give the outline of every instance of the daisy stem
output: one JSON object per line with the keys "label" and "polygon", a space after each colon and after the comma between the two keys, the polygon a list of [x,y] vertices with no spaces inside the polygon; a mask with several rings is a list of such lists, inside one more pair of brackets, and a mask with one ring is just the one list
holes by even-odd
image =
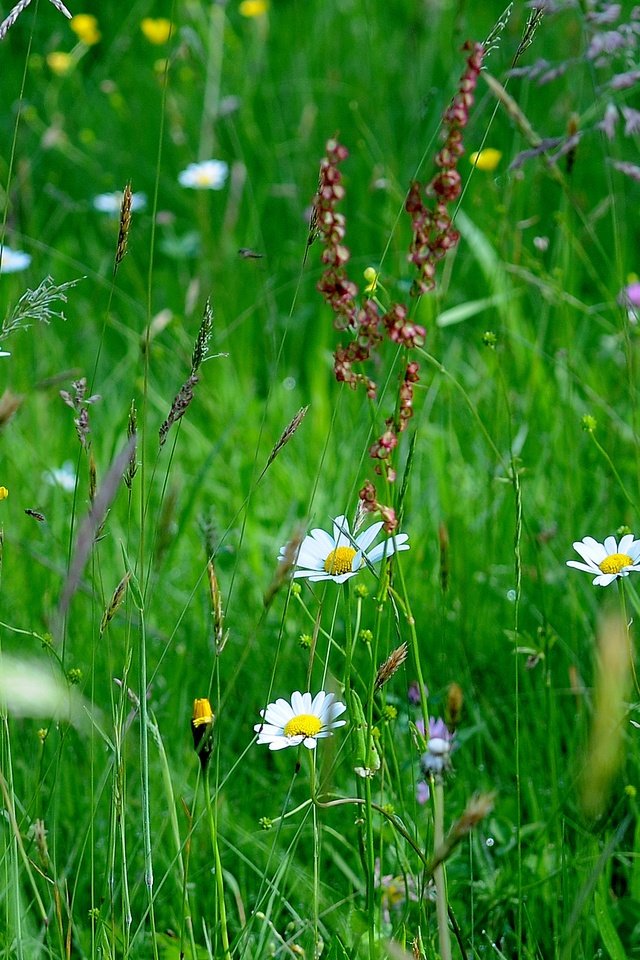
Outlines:
{"label": "daisy stem", "polygon": [[226,909],[224,895],[224,883],[217,836],[217,817],[214,811],[211,796],[209,780],[209,769],[207,765],[204,778],[205,798],[213,853],[218,904],[224,960],[231,960],[231,956],[227,926]]}
{"label": "daisy stem", "polygon": [[[314,952],[316,951],[318,942],[319,912],[319,864],[320,842],[317,806],[313,802],[312,817],[313,843],[313,921],[314,943]],[[316,790],[315,750],[311,751],[307,751],[309,754],[310,798],[314,802]]]}
{"label": "daisy stem", "polygon": [[[442,960],[451,960],[451,945],[448,918],[447,889],[444,864],[440,862],[434,869],[433,874],[436,891],[436,908],[440,955]],[[432,778],[432,791],[434,814],[434,859],[444,843],[444,786],[441,777]]]}
{"label": "daisy stem", "polygon": [[627,611],[626,600],[624,585],[622,578],[618,578],[618,586],[621,608],[621,613],[623,620],[627,639],[630,667],[636,692],[640,695],[640,689],[636,672],[634,652],[633,647],[630,628],[630,624]]}

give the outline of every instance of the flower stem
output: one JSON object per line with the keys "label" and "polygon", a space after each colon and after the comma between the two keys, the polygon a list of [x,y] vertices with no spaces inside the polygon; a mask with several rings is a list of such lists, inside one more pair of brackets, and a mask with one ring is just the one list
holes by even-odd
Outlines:
{"label": "flower stem", "polygon": [[231,956],[227,926],[226,909],[224,895],[224,883],[217,837],[217,818],[214,813],[209,782],[209,770],[207,766],[204,778],[205,797],[213,852],[218,904],[224,960],[231,960]]}
{"label": "flower stem", "polygon": [[[319,922],[319,892],[319,865],[320,843],[319,828],[316,803],[314,801],[312,811],[313,849],[313,923],[314,945],[314,956],[317,950]],[[306,751],[309,755],[310,779],[310,799],[315,801],[316,785],[315,751]]]}
{"label": "flower stem", "polygon": [[[436,890],[436,906],[439,946],[441,960],[451,960],[451,945],[448,918],[447,887],[444,863],[440,862],[435,868],[433,873]],[[434,811],[434,857],[441,848],[444,842],[444,788],[442,779],[439,777],[432,780],[432,791]]]}

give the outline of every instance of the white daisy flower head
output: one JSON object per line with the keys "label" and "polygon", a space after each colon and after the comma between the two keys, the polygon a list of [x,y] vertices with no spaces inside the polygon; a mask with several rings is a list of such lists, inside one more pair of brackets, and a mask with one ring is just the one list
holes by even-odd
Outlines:
{"label": "white daisy flower head", "polygon": [[30,265],[31,261],[31,256],[25,252],[17,250],[4,246],[0,252],[0,273],[10,273],[22,271]]}
{"label": "white daisy flower head", "polygon": [[334,729],[345,725],[346,720],[337,719],[347,710],[345,704],[335,700],[334,694],[321,691],[313,697],[310,692],[301,693],[297,691],[292,694],[290,702],[280,697],[275,703],[270,703],[265,710],[260,711],[264,722],[255,725],[254,730],[258,735],[257,744],[268,744],[271,751],[302,744],[309,749],[315,749],[318,740],[331,736]]}
{"label": "white daisy flower head", "polygon": [[226,162],[214,159],[201,162],[189,164],[186,169],[180,172],[178,180],[182,186],[195,189],[204,189],[219,190],[223,188],[228,175],[228,166]]}
{"label": "white daisy flower head", "polygon": [[[348,521],[344,515],[334,518],[332,535],[320,528],[312,530],[302,541],[296,559],[297,568],[293,574],[294,578],[306,578],[312,582],[327,580],[342,583],[357,574],[363,565],[371,565],[398,552],[409,550],[408,534],[397,534],[369,549],[383,527],[383,522],[374,523],[356,537],[352,536]],[[279,561],[284,561],[288,555],[286,545],[280,549]]]}
{"label": "white daisy flower head", "polygon": [[606,586],[618,578],[627,576],[632,571],[640,572],[640,540],[635,540],[633,534],[625,534],[618,543],[615,537],[609,536],[601,543],[591,537],[586,537],[581,541],[574,542],[573,547],[585,562],[573,561],[567,561],[568,566],[596,575],[592,582],[596,585]]}
{"label": "white daisy flower head", "polygon": [[[100,194],[93,198],[92,205],[96,211],[108,214],[115,216],[120,214],[123,200],[123,191],[117,191],[113,192]],[[133,212],[144,209],[147,203],[147,198],[145,193],[132,193],[131,198],[131,211]]]}

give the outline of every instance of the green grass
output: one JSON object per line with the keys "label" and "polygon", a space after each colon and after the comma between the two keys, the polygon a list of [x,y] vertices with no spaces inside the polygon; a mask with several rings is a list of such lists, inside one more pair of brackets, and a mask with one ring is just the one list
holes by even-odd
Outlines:
{"label": "green grass", "polygon": [[[1,342],[0,387],[22,397],[15,415],[0,426],[1,552],[0,656],[0,956],[118,958],[423,957],[452,957],[583,958],[640,956],[637,695],[631,680],[635,627],[615,668],[622,595],[631,620],[640,603],[633,575],[602,590],[567,565],[573,540],[638,530],[638,330],[616,298],[637,265],[639,187],[611,161],[634,162],[638,135],[606,137],[596,128],[608,101],[631,108],[634,89],[611,91],[606,82],[630,66],[620,56],[599,67],[584,56],[595,27],[580,8],[547,15],[518,64],[576,62],[552,83],[507,75],[529,12],[517,4],[487,65],[541,137],[565,138],[573,116],[582,135],[572,167],[537,156],[510,170],[510,162],[532,145],[481,75],[464,137],[458,245],[439,267],[436,291],[411,304],[414,318],[427,328],[412,418],[393,458],[399,479],[386,487],[367,452],[395,408],[404,355],[387,342],[366,370],[382,386],[376,403],[334,380],[332,352],[346,340],[316,288],[322,272],[320,242],[306,249],[310,208],[326,141],[335,134],[351,153],[343,166],[350,276],[362,287],[365,267],[380,269],[381,300],[408,302],[410,224],[402,205],[411,179],[431,180],[440,122],[464,68],[463,40],[485,38],[502,12],[500,5],[273,1],[265,17],[243,17],[237,4],[90,6],[103,35],[64,77],[49,69],[46,54],[75,48],[68,22],[49,2],[33,0],[0,44],[4,95],[0,189],[6,245],[32,254],[28,271],[0,275],[0,319],[47,276],[67,284],[65,317],[15,332]],[[280,548],[295,533],[353,514],[365,479],[399,512],[412,549],[384,566],[341,585],[285,581],[266,607]],[[492,808],[450,853],[438,904],[430,877],[440,792],[425,806],[416,801],[421,746],[414,726],[422,711],[406,698],[419,669],[429,689],[428,713],[443,717],[451,682],[463,688],[464,705],[443,796],[445,833],[477,792],[495,794]],[[252,735],[261,708],[293,691],[325,688],[349,704],[349,725],[319,743],[312,775],[307,750],[270,752]],[[59,394],[82,376],[99,399],[88,407],[98,494],[125,443],[132,400],[138,413],[137,473],[130,489],[114,480],[104,521],[66,610],[62,604],[90,503],[90,457]],[[207,297],[214,308],[213,338],[192,403],[159,450],[158,431],[185,381]],[[130,182],[149,202],[133,216],[126,257],[113,274],[119,220],[93,210],[93,197]],[[215,710],[214,747],[206,787],[189,733],[193,700],[206,696]],[[214,156],[230,164],[230,177],[221,191],[185,190],[176,178],[189,163]],[[364,703],[365,741],[373,725],[382,767],[369,781],[356,776],[358,734],[353,689]],[[216,656],[207,564],[213,558],[229,639]],[[171,16],[176,28],[168,45],[152,46],[139,29],[143,16]],[[375,671],[405,641],[408,660],[374,696]],[[484,144],[503,151],[496,171],[472,170],[467,155]],[[265,471],[271,451],[299,409],[309,405],[304,421]],[[51,484],[45,475],[69,461],[78,478],[73,492]],[[132,576],[123,602],[102,633],[101,619],[127,570]],[[21,710],[16,664],[32,672]],[[445,590],[440,545],[443,528],[448,538]],[[237,256],[245,246],[264,254],[260,260]],[[318,635],[313,662],[305,638]]]}

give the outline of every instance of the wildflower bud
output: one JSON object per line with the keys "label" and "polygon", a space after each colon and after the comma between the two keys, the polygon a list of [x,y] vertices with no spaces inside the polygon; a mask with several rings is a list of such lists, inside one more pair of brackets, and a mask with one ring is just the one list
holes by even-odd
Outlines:
{"label": "wildflower bud", "polygon": [[497,335],[492,331],[485,331],[482,337],[482,341],[485,346],[491,349],[495,349],[497,342]]}
{"label": "wildflower bud", "polygon": [[378,281],[378,274],[374,267],[367,267],[364,271],[363,275],[367,285],[365,288],[365,292],[371,294],[375,292]]}
{"label": "wildflower bud", "polygon": [[195,752],[198,754],[203,772],[206,771],[213,749],[213,731],[214,715],[209,700],[205,698],[194,699],[191,726]]}
{"label": "wildflower bud", "polygon": [[597,422],[593,416],[589,415],[585,415],[582,419],[582,426],[585,431],[589,433],[595,432],[597,426]]}
{"label": "wildflower bud", "polygon": [[307,650],[311,648],[313,639],[311,635],[305,633],[300,635],[298,642],[302,648]]}
{"label": "wildflower bud", "polygon": [[463,693],[461,688],[458,683],[453,682],[448,686],[445,710],[445,718],[447,726],[450,732],[453,732],[459,724],[463,703]]}
{"label": "wildflower bud", "polygon": [[0,500],[4,500],[8,497],[9,493],[8,489],[4,486],[0,486]]}
{"label": "wildflower bud", "polygon": [[67,676],[68,682],[72,685],[77,685],[81,682],[82,678],[82,673],[81,669],[77,668],[72,668],[68,671]]}

